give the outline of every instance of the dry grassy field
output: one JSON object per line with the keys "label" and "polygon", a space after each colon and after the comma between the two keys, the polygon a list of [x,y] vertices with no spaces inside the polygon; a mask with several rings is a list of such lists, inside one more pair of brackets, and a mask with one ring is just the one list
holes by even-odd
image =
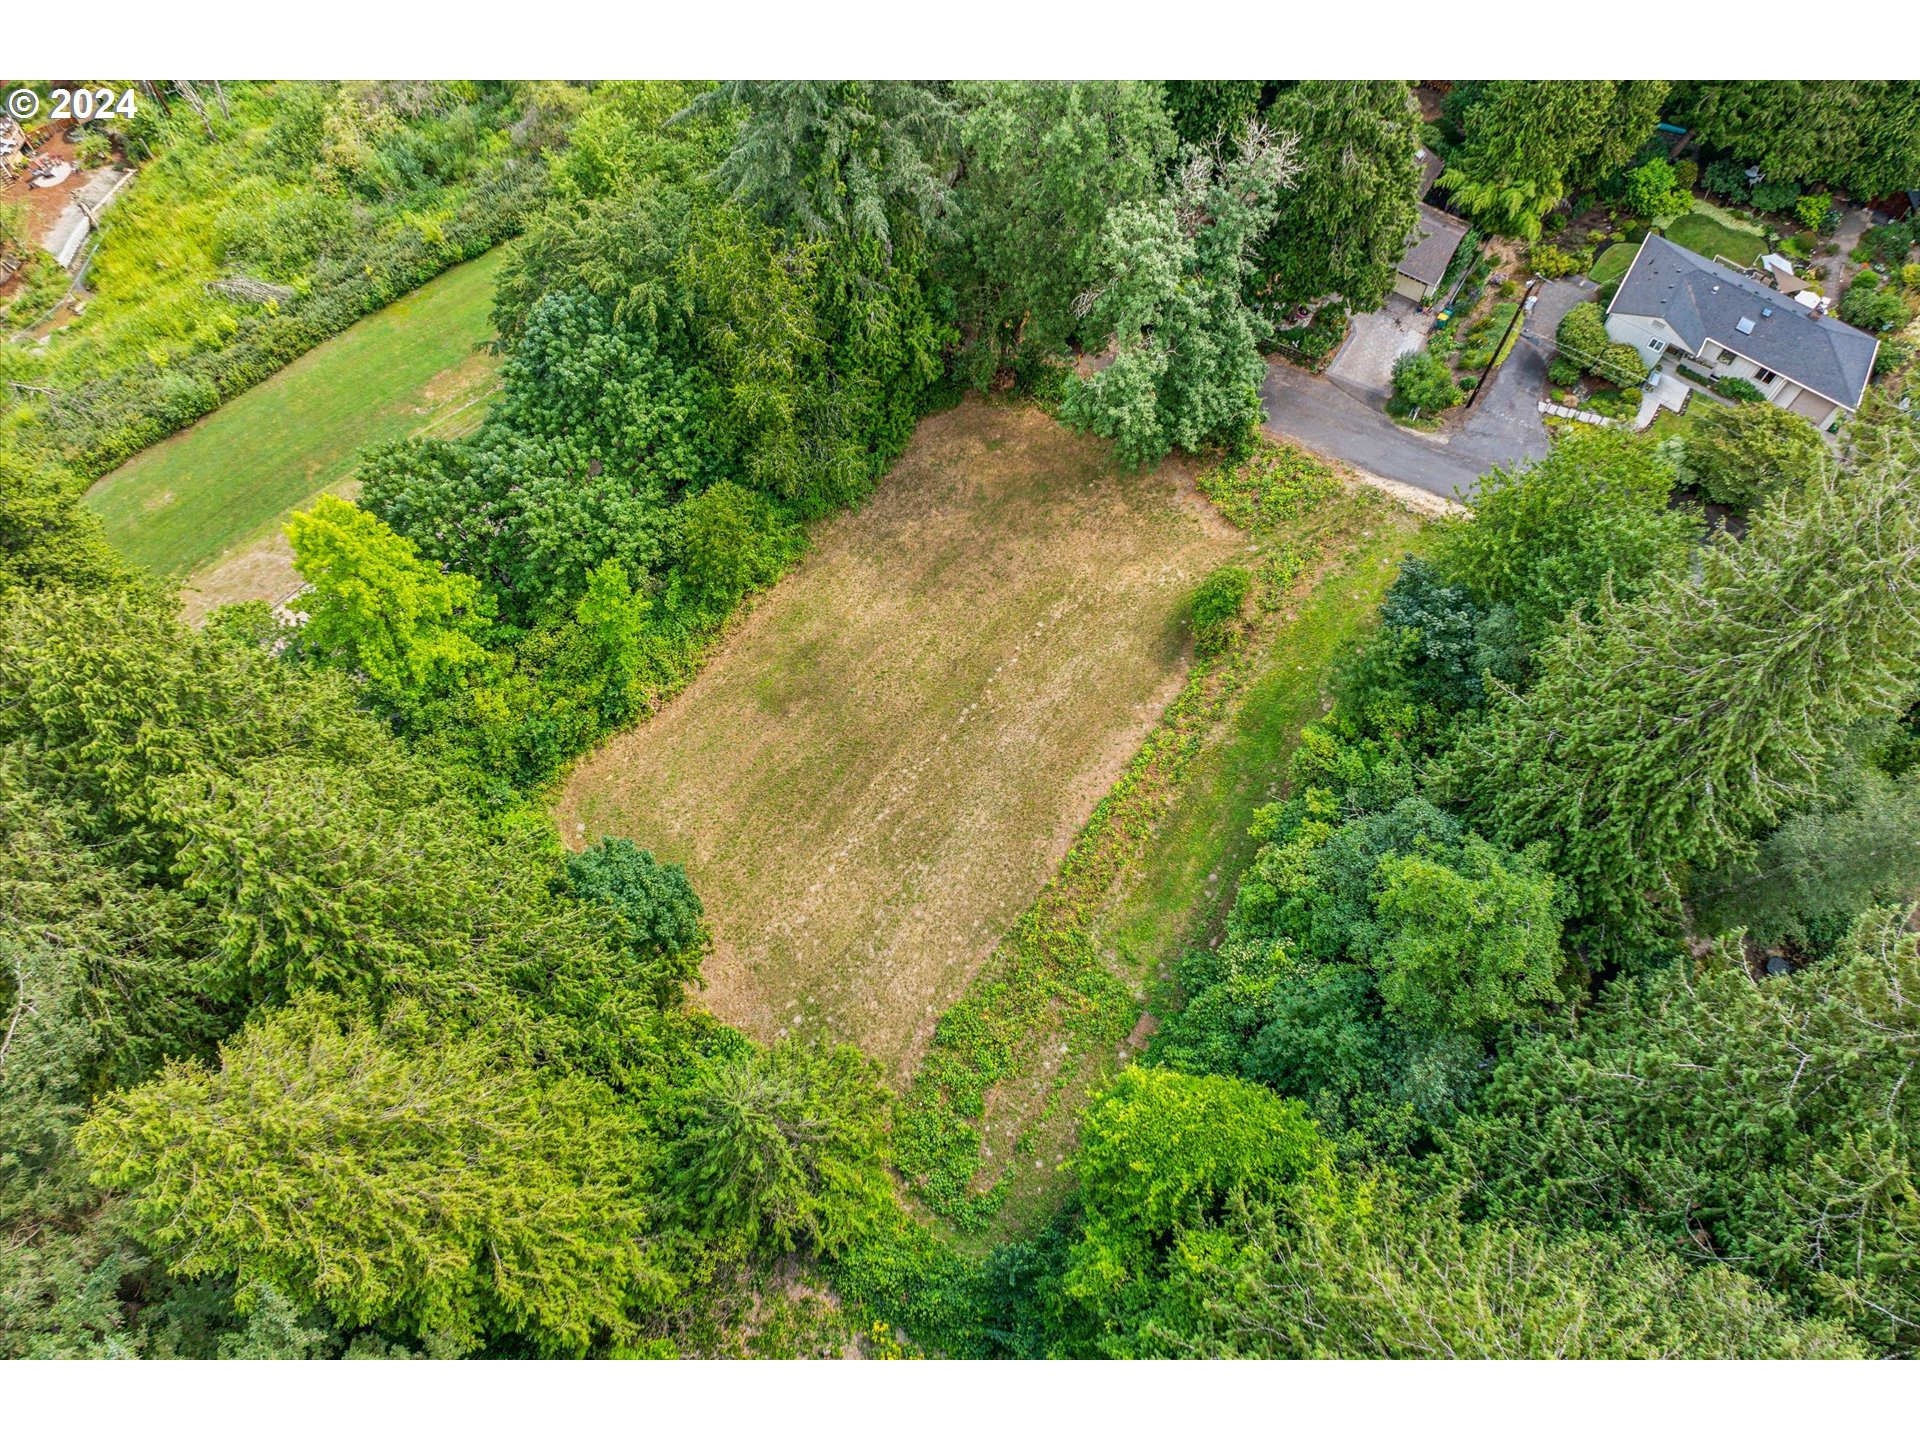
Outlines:
{"label": "dry grassy field", "polygon": [[865,507],[823,526],[805,563],[761,600],[691,686],[645,723],[608,743],[570,776],[557,807],[563,833],[575,845],[618,834],[688,867],[716,933],[704,1003],[763,1040],[795,1032],[855,1041],[900,1077],[910,1070],[934,1023],[1056,868],[1068,844],[1182,682],[1190,661],[1185,609],[1196,582],[1246,544],[1193,489],[1191,471],[1174,463],[1140,476],[1113,467],[1106,444],[1071,434],[1036,410],[972,401],[929,420]]}

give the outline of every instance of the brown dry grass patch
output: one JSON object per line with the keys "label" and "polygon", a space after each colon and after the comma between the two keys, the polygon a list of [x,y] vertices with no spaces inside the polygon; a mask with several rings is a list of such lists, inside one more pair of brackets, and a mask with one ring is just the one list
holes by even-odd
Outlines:
{"label": "brown dry grass patch", "polygon": [[1005,929],[1053,874],[1068,844],[1178,689],[1190,662],[1184,610],[1194,584],[1246,543],[1193,492],[1191,469],[1174,463],[1143,475],[1116,469],[1107,444],[1074,435],[1037,410],[973,401],[926,422],[866,507],[823,525],[808,559],[757,605],[687,691],[577,767],[558,801],[561,831],[574,845],[617,834],[687,865],[716,933],[704,1002],[720,1017],[767,1041],[791,1033],[855,1041],[900,1077],[910,1070],[938,1015],[956,999]]}

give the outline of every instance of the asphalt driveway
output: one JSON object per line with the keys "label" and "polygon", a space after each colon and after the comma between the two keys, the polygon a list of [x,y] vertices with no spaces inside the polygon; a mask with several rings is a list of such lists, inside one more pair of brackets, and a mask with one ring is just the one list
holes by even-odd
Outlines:
{"label": "asphalt driveway", "polygon": [[1380,410],[1331,382],[1277,360],[1270,362],[1263,395],[1268,414],[1267,430],[1277,438],[1345,462],[1356,468],[1445,497],[1471,500],[1479,477],[1492,466],[1509,466],[1545,455],[1550,441],[1536,405],[1544,388],[1552,334],[1569,309],[1597,293],[1589,282],[1546,281],[1523,327],[1522,338],[1459,428],[1446,435],[1431,435],[1398,426]]}

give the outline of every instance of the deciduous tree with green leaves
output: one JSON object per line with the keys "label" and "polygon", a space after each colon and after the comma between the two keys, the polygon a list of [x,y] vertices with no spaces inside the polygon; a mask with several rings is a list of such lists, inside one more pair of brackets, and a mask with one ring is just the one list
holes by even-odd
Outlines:
{"label": "deciduous tree with green leaves", "polygon": [[967,165],[957,196],[959,242],[951,255],[964,321],[978,348],[969,372],[977,384],[991,379],[991,366],[1007,362],[1024,350],[1040,358],[1057,358],[1084,325],[1079,303],[1100,281],[1100,237],[1106,214],[1117,205],[1147,201],[1157,192],[1176,141],[1154,83],[1128,81],[1054,82],[1007,81],[963,84],[958,94],[965,111],[959,127]]}
{"label": "deciduous tree with green leaves", "polygon": [[607,837],[592,847],[567,859],[567,872],[574,894],[607,921],[611,939],[646,977],[662,1004],[676,998],[686,984],[698,983],[700,964],[710,944],[701,903],[681,865],[656,861],[651,853],[623,838]]}
{"label": "deciduous tree with green leaves", "polygon": [[1445,521],[1430,556],[1441,577],[1464,588],[1481,605],[1510,607],[1528,644],[1539,642],[1560,618],[1599,596],[1610,579],[1614,597],[1625,601],[1641,593],[1659,576],[1684,565],[1700,529],[1697,517],[1669,505],[1676,473],[1651,445],[1615,430],[1583,428],[1561,438],[1546,457],[1526,465],[1493,468],[1479,481],[1472,518]]}
{"label": "deciduous tree with green leaves", "polygon": [[1619,386],[1638,386],[1647,376],[1647,366],[1634,346],[1612,341],[1605,328],[1603,307],[1593,302],[1583,302],[1569,310],[1557,327],[1555,337],[1563,355],[1581,369]]}
{"label": "deciduous tree with green leaves", "polygon": [[302,647],[362,676],[388,701],[405,707],[431,689],[452,685],[486,667],[489,659],[480,641],[490,623],[481,588],[473,578],[420,559],[412,541],[396,533],[368,511],[335,496],[323,495],[310,511],[297,512],[285,526],[297,570],[311,588],[300,600],[308,619],[300,632]]}
{"label": "deciduous tree with green leaves", "polygon": [[1154,202],[1120,205],[1108,213],[1101,239],[1103,278],[1088,307],[1094,333],[1112,336],[1113,361],[1089,377],[1071,380],[1061,414],[1075,426],[1115,440],[1120,457],[1136,466],[1153,464],[1177,447],[1190,452],[1244,442],[1263,414],[1259,390],[1266,370],[1257,344],[1266,326],[1241,298],[1253,242],[1273,221],[1281,194],[1296,172],[1295,141],[1254,124],[1229,148],[1186,151],[1166,192]]}
{"label": "deciduous tree with green leaves", "polygon": [[1702,405],[1696,413],[1697,419],[1683,440],[1685,468],[1706,499],[1745,511],[1772,495],[1790,490],[1824,463],[1827,448],[1817,429],[1804,418],[1768,403],[1725,406]]}

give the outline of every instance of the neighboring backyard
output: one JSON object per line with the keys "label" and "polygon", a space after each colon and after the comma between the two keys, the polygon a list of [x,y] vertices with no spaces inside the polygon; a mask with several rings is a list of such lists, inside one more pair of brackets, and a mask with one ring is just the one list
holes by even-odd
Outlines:
{"label": "neighboring backyard", "polygon": [[175,437],[145,451],[97,483],[85,498],[123,555],[163,575],[183,577],[223,559],[240,568],[253,557],[235,552],[274,549],[273,532],[291,509],[350,480],[354,454],[363,446],[427,429],[457,428],[493,386],[498,361],[475,347],[492,338],[490,311],[501,250],[448,272],[317,348]]}
{"label": "neighboring backyard", "polygon": [[1755,267],[1767,247],[1764,235],[1752,230],[1734,228],[1696,209],[1674,220],[1664,232],[1667,239],[1709,258],[1719,256],[1746,267]]}
{"label": "neighboring backyard", "polygon": [[1071,434],[1036,409],[975,401],[928,420],[865,508],[822,525],[808,560],[760,601],[690,687],[654,717],[604,746],[570,776],[558,805],[562,834],[575,845],[617,834],[687,866],[716,934],[704,1003],[764,1041],[790,1034],[858,1042],[899,1080],[911,1069],[934,1024],[1057,867],[1070,841],[1179,689],[1190,661],[1186,606],[1197,582],[1248,544],[1198,493],[1184,464],[1135,475],[1114,466],[1107,443]]}
{"label": "neighboring backyard", "polygon": [[1608,246],[1601,254],[1589,273],[1589,277],[1598,285],[1603,285],[1623,279],[1640,248],[1638,244],[1621,241]]}

